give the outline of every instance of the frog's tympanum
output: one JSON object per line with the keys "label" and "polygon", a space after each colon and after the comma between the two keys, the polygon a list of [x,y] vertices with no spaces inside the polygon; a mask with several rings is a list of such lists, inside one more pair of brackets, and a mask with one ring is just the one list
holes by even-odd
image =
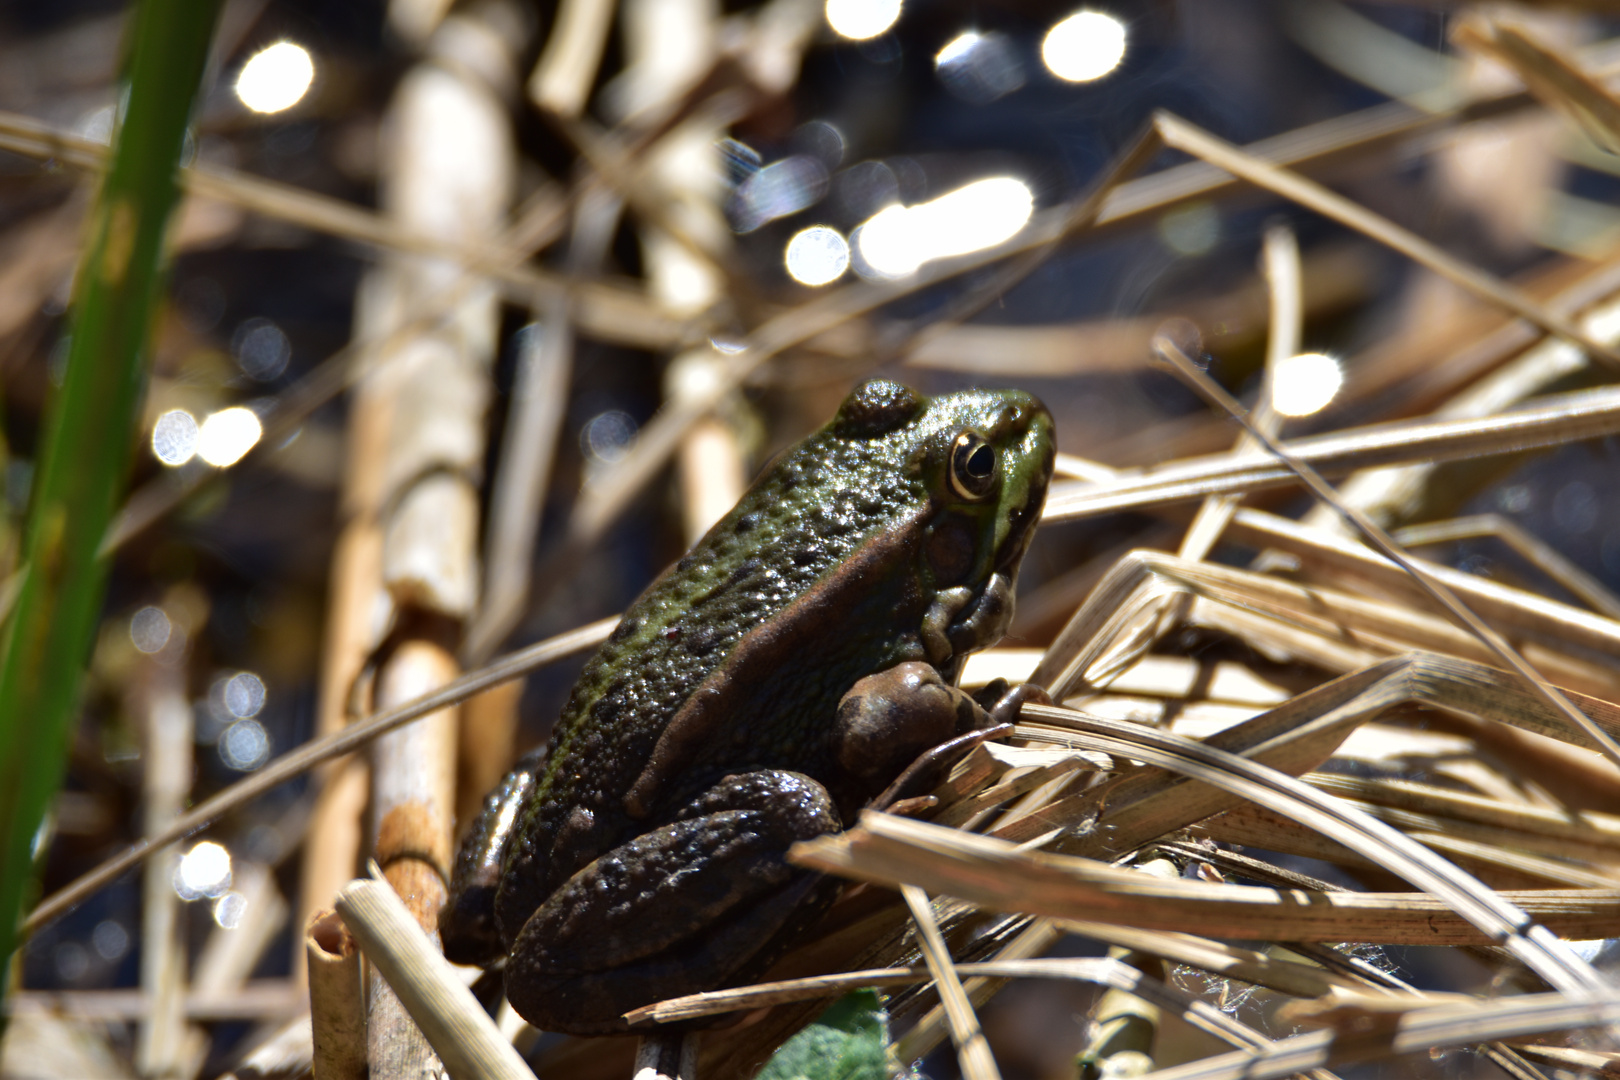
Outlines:
{"label": "frog's tympanum", "polygon": [[663,999],[754,979],[836,897],[837,881],[789,865],[784,856],[792,843],[843,829],[922,752],[986,722],[984,711],[951,685],[967,653],[996,643],[1010,624],[1014,578],[1042,508],[1055,457],[1052,419],[1040,402],[1022,392],[961,392],[929,400],[891,381],[872,380],[854,390],[831,423],[784,454],[700,542],[636,601],[580,677],[545,752],[522,760],[494,794],[462,847],[441,929],[447,957],[487,966],[505,955],[505,992],[518,1013],[540,1029],[585,1034],[624,1030],[623,1012]]}

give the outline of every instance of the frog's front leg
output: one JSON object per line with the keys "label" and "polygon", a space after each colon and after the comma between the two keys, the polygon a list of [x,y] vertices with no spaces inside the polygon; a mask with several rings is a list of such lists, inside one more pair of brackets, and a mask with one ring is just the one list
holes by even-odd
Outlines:
{"label": "frog's front leg", "polygon": [[966,692],[948,685],[933,666],[917,661],[908,661],[861,679],[846,693],[839,704],[835,731],[839,763],[846,772],[861,783],[867,798],[880,793],[920,755],[951,738],[988,725],[986,713]]}
{"label": "frog's front leg", "polygon": [[589,1035],[624,1030],[623,1013],[666,998],[713,989],[756,975],[833,899],[838,882],[788,865],[785,856],[791,844],[841,829],[837,811],[826,789],[808,776],[783,770],[761,770],[727,776],[668,823],[605,853],[568,880],[527,920],[513,945],[506,969],[506,995],[518,1013],[540,1029]]}
{"label": "frog's front leg", "polygon": [[864,784],[868,796],[884,793],[873,805],[881,809],[928,791],[944,779],[944,773],[971,745],[963,737],[990,729],[1008,732],[1025,702],[1051,703],[1044,690],[1030,682],[1011,687],[1001,678],[974,695],[947,684],[935,668],[912,660],[863,678],[842,699],[838,713],[838,751],[841,767]]}

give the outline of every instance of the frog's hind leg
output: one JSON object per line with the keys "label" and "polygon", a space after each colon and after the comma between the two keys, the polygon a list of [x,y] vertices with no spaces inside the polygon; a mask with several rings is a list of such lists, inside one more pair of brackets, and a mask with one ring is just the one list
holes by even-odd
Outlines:
{"label": "frog's hind leg", "polygon": [[840,820],[830,795],[819,783],[793,771],[764,770],[728,776],[684,809],[678,819],[610,851],[574,875],[533,914],[516,938],[506,970],[506,994],[517,1012],[539,1029],[591,1035],[625,1029],[622,1013],[666,998],[718,988],[756,976],[836,894],[838,882],[788,865],[784,856],[792,843],[839,830]]}

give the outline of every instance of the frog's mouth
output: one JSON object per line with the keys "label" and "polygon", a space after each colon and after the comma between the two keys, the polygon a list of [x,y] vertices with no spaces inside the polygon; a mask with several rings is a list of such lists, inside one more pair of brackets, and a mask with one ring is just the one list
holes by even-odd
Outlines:
{"label": "frog's mouth", "polygon": [[[1031,541],[1044,499],[1045,488],[1031,491],[1032,499],[1010,509],[1007,514],[1007,525],[994,570],[978,593],[963,589],[967,596],[949,599],[942,593],[929,613],[929,620],[944,615],[941,635],[948,644],[952,656],[941,662],[992,646],[1008,633],[1015,611],[1014,588],[1019,567]],[[945,606],[954,605],[948,613],[941,609],[943,600]]]}
{"label": "frog's mouth", "polygon": [[1032,502],[1027,501],[1009,510],[1007,518],[1007,534],[1001,546],[995,572],[1004,575],[1011,581],[1015,581],[1018,569],[1032,539],[1044,501],[1045,491],[1044,486],[1038,493],[1038,499]]}

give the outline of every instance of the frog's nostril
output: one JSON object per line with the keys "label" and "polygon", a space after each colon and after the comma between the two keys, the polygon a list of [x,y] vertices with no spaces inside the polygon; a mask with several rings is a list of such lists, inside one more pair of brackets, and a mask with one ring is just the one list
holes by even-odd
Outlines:
{"label": "frog's nostril", "polygon": [[1021,559],[1026,548],[1034,516],[1031,505],[1027,501],[1010,508],[1007,515],[1007,527],[1006,538],[1002,545],[996,570],[1004,572],[1015,566]]}

